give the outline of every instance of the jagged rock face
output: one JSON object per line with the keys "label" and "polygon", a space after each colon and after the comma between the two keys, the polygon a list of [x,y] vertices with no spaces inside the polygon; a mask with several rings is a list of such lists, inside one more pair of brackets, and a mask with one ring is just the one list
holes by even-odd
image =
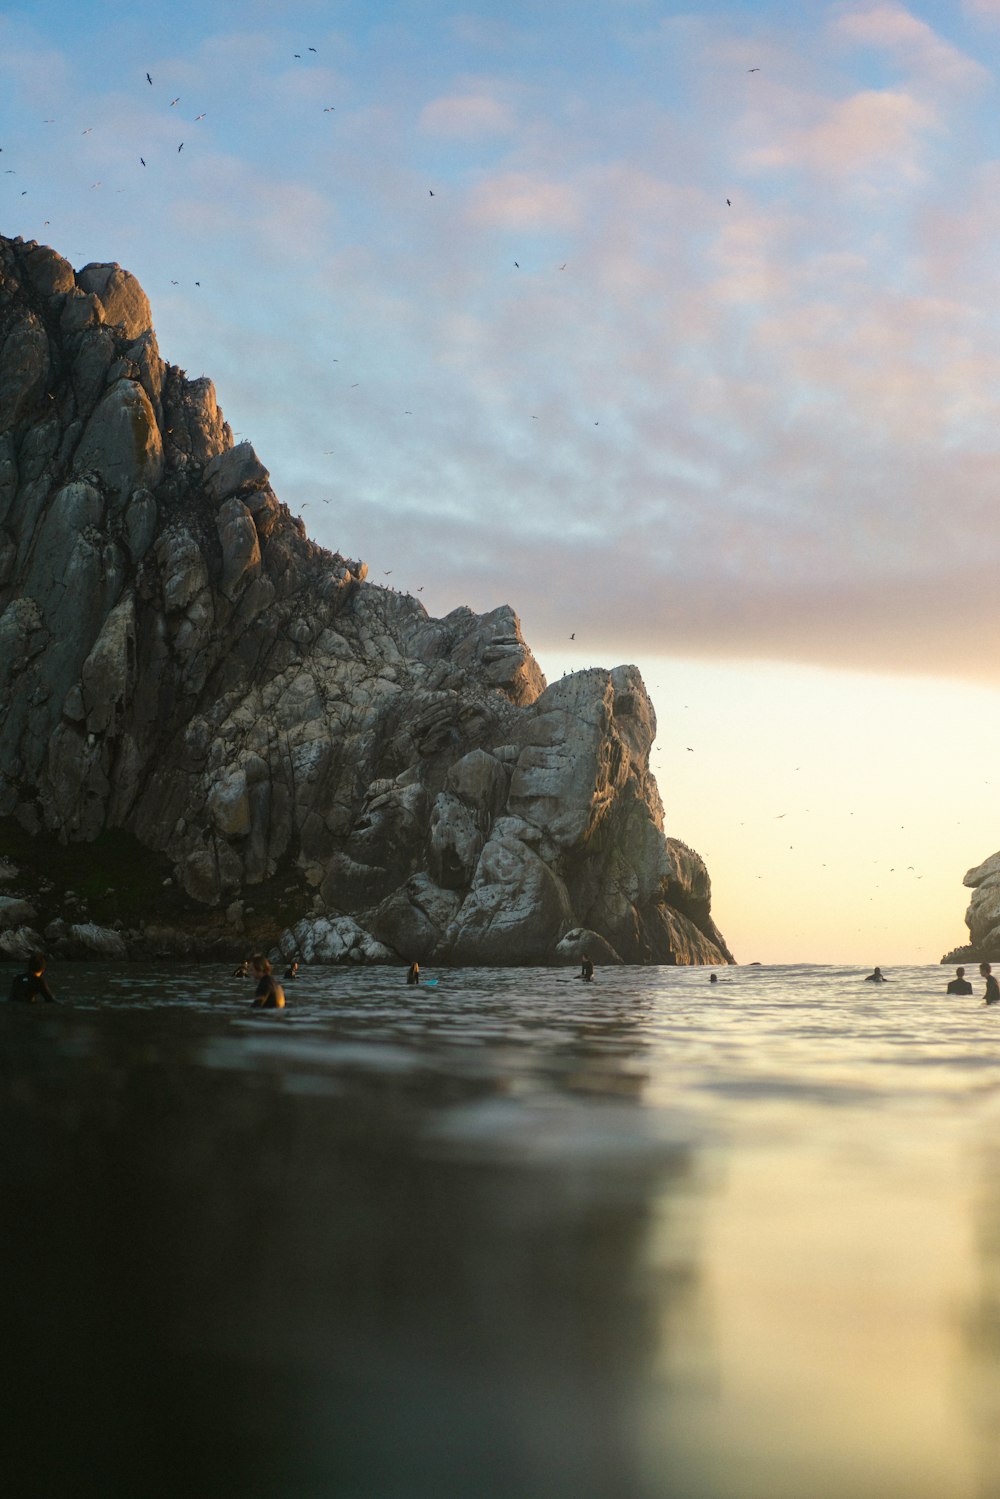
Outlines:
{"label": "jagged rock face", "polygon": [[963,883],[974,891],[965,918],[970,934],[970,945],[973,955],[980,960],[1000,961],[1000,853],[996,853],[966,873]]}
{"label": "jagged rock face", "polygon": [[366,566],[318,548],[272,492],[267,471],[249,444],[234,445],[208,380],[191,381],[159,359],[148,303],[136,280],[116,266],[89,266],[78,273],[50,249],[0,239],[0,814],[77,841],[120,826],[169,858],[187,894],[208,906],[238,910],[241,898],[277,874],[298,883],[302,916],[285,937],[287,948],[326,960],[432,959],[457,963],[538,963],[571,958],[588,945],[609,961],[720,962],[730,957],[711,919],[709,878],[698,856],[664,835],[660,798],[647,764],[656,718],[636,668],[584,671],[547,688],[510,607],[431,619],[416,599],[366,583]]}

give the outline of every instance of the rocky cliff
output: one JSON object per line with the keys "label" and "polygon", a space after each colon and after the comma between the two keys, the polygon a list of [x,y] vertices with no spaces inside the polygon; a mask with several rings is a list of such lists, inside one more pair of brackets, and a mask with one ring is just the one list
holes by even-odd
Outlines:
{"label": "rocky cliff", "polygon": [[[710,881],[700,857],[664,834],[661,802],[647,763],[656,718],[636,668],[583,671],[547,687],[510,607],[432,619],[416,599],[367,582],[365,565],[318,548],[272,492],[267,471],[249,444],[234,445],[208,379],[192,380],[160,359],[148,301],[136,279],[115,264],[74,268],[48,247],[0,238],[0,825],[7,830],[8,909],[24,898],[16,880],[72,845],[97,868],[112,835],[158,873],[172,921],[233,949],[283,926],[282,946],[311,960],[431,960],[458,964],[543,963],[589,950],[604,961],[693,963],[731,960],[710,915]],[[161,910],[134,911],[116,924],[125,950],[148,949]],[[69,942],[69,926],[57,919],[46,940]],[[36,932],[22,921],[22,943]]]}
{"label": "rocky cliff", "polygon": [[973,891],[965,918],[969,933],[969,942],[945,954],[941,961],[945,963],[967,961],[1000,961],[1000,851],[966,873],[962,883]]}

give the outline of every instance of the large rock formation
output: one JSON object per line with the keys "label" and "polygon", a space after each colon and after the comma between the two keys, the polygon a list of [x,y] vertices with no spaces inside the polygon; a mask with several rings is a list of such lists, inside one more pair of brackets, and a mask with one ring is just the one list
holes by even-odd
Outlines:
{"label": "large rock formation", "polygon": [[575,956],[586,946],[609,961],[720,962],[730,958],[711,918],[709,877],[698,855],[663,834],[662,806],[647,764],[656,718],[637,669],[588,670],[547,687],[510,607],[431,619],[416,599],[366,582],[366,566],[318,548],[272,492],[267,471],[249,444],[234,445],[210,385],[160,361],[147,299],[135,279],[117,266],[91,265],[79,272],[45,246],[0,239],[0,816],[36,837],[85,842],[120,828],[163,857],[192,903],[222,912],[238,933],[256,891],[282,888],[286,946],[318,960],[428,958],[451,963],[542,963]]}
{"label": "large rock formation", "polygon": [[973,891],[965,918],[969,933],[969,943],[944,955],[941,962],[966,961],[1000,961],[1000,851],[966,873],[962,883]]}

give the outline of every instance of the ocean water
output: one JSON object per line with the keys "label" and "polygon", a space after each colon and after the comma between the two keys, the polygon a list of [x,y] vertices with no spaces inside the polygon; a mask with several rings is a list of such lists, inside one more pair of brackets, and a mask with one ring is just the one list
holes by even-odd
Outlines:
{"label": "ocean water", "polygon": [[50,972],[61,1006],[0,1006],[0,1241],[4,1279],[3,1468],[17,1496],[263,1496],[267,1499],[908,1499],[995,1499],[1000,1485],[1000,1008],[943,993],[952,969],[899,968],[878,988],[856,970],[809,967],[735,968],[713,986],[705,969],[602,969],[591,986],[562,970],[438,970],[437,985],[406,989],[403,970],[309,969],[289,985],[285,1013],[249,1011],[250,984],[205,967],[65,966]]}

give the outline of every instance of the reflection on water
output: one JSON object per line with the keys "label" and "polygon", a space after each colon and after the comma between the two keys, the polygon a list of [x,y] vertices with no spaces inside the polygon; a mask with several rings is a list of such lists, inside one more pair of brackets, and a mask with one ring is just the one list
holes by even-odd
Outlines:
{"label": "reflection on water", "polygon": [[309,971],[290,986],[286,1013],[251,1014],[242,983],[199,969],[67,968],[53,976],[71,1006],[0,1009],[0,1101],[7,1378],[5,1467],[22,1495],[234,1495],[321,1499],[849,1499],[996,1499],[1000,1492],[1000,1179],[985,1145],[997,1116],[1000,1015],[945,995],[942,969],[895,970],[891,992],[868,993],[858,974],[832,969],[745,969],[711,988],[703,971],[672,969],[603,972],[593,987],[552,971],[457,971],[414,993],[395,972]]}

